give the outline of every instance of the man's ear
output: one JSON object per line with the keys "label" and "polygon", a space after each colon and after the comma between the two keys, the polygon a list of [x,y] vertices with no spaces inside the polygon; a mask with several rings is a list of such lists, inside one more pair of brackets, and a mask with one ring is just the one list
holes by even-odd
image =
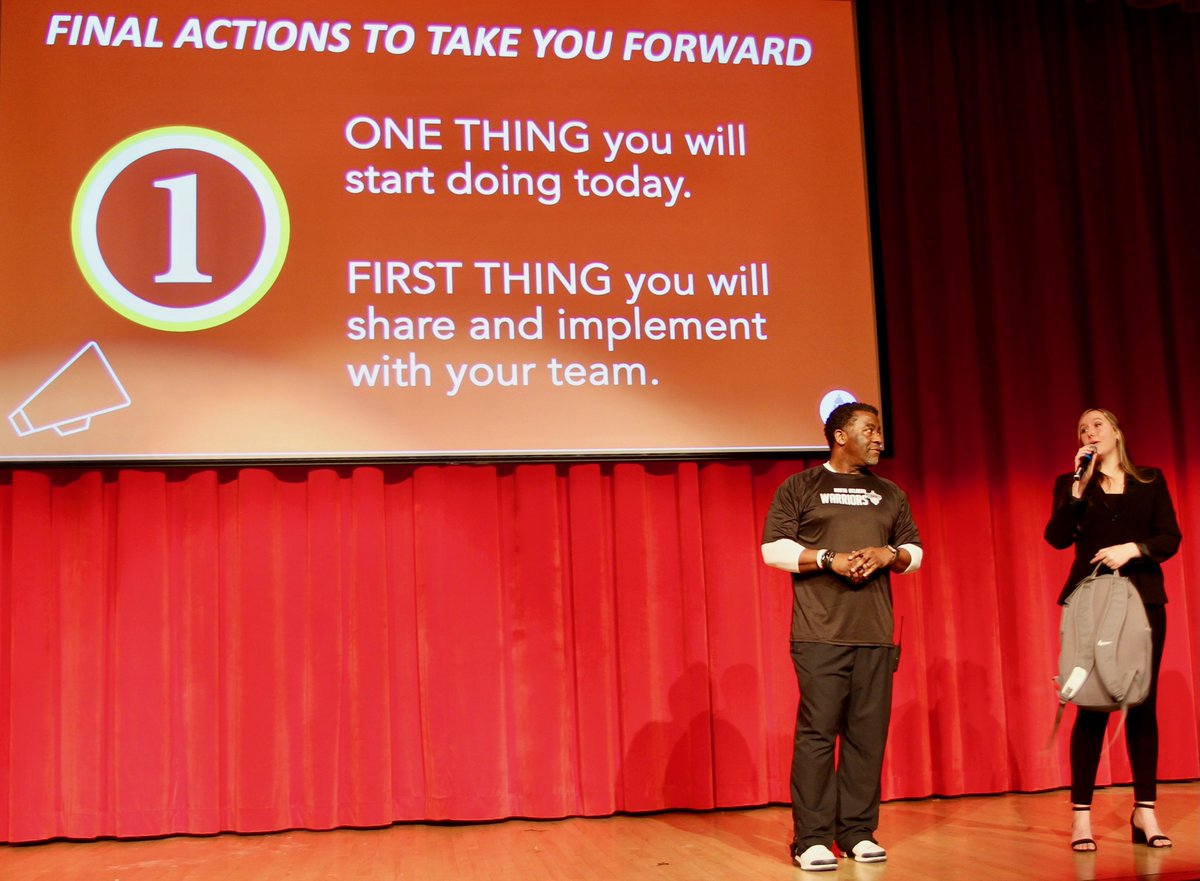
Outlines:
{"label": "man's ear", "polygon": [[847,443],[848,435],[844,429],[839,428],[834,431],[833,435],[835,443],[839,446],[843,446]]}

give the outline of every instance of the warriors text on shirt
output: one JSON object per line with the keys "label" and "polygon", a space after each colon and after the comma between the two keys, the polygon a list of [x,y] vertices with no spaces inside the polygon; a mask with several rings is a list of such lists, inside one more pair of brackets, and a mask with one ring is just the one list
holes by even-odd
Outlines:
{"label": "warriors text on shirt", "polygon": [[877,492],[860,488],[853,488],[835,487],[832,492],[819,493],[822,504],[834,504],[858,506],[873,505],[878,505],[883,497]]}

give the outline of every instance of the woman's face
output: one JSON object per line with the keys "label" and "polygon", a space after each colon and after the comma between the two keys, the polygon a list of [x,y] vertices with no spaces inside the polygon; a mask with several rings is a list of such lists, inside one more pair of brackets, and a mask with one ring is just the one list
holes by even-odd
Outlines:
{"label": "woman's face", "polygon": [[1086,412],[1081,419],[1078,427],[1079,439],[1081,446],[1091,445],[1096,447],[1097,453],[1102,458],[1116,450],[1118,437],[1117,431],[1109,420],[1102,412],[1094,410]]}

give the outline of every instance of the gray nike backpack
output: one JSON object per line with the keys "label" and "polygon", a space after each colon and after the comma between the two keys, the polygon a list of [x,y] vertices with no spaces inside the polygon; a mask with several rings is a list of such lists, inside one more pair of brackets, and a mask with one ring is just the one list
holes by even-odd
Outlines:
{"label": "gray nike backpack", "polygon": [[1142,601],[1133,583],[1118,572],[1098,576],[1098,564],[1091,574],[1078,583],[1063,605],[1060,629],[1061,646],[1059,662],[1059,719],[1067,701],[1085,709],[1122,712],[1143,702],[1149,694],[1152,675],[1152,651],[1150,627]]}

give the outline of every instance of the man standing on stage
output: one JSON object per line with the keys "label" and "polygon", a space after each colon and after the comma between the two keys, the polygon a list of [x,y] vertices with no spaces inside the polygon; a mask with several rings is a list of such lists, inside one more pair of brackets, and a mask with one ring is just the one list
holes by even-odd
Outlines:
{"label": "man standing on stage", "polygon": [[887,852],[873,839],[879,816],[882,764],[891,711],[892,681],[900,650],[894,645],[890,574],[916,571],[922,560],[921,542],[904,491],[868,469],[879,462],[884,439],[877,408],[854,401],[834,408],[824,425],[831,460],[787,478],[777,490],[766,519],[762,547],[764,563],[793,573],[791,651],[800,689],[791,778],[794,837],[791,847],[794,862],[807,871],[835,870],[838,861],[830,847],[835,841],[843,854],[860,862],[884,862]]}

